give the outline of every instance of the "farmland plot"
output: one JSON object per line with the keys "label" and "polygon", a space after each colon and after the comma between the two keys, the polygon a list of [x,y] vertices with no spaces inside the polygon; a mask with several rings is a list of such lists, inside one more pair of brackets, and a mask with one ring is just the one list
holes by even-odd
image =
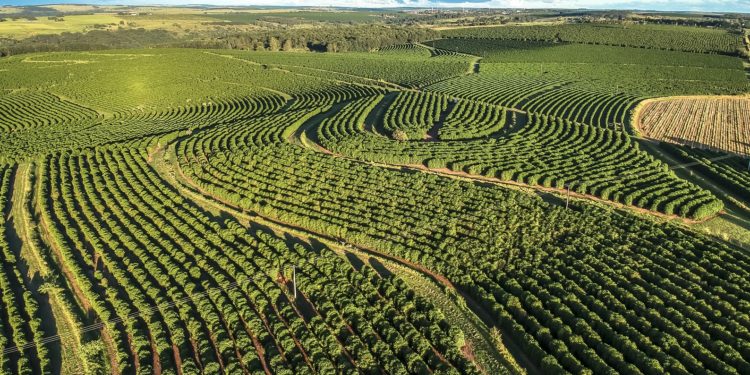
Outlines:
{"label": "farmland plot", "polygon": [[[74,53],[33,55],[37,65],[16,57],[0,60],[0,112],[7,107],[0,147],[0,227],[0,373],[41,374],[69,364],[45,344],[58,338],[50,327],[72,326],[81,355],[73,359],[90,373],[139,374],[506,374],[519,370],[484,364],[476,340],[396,271],[391,274],[371,260],[352,261],[349,251],[395,262],[428,276],[445,287],[445,295],[473,312],[501,356],[503,343],[530,373],[695,373],[750,374],[750,258],[743,249],[645,215],[646,212],[689,223],[723,214],[722,198],[678,176],[662,161],[641,149],[626,126],[611,126],[630,118],[630,104],[644,97],[750,92],[743,70],[723,67],[730,60],[695,59],[692,67],[590,63],[569,52],[564,63],[547,63],[541,51],[530,66],[526,54],[514,62],[480,63],[467,57],[397,51],[390,52],[321,54],[162,49],[101,54]],[[31,284],[18,248],[27,246],[55,271],[38,294]],[[45,293],[59,293],[49,303],[73,312],[69,324],[44,314]],[[37,236],[19,246],[17,228],[27,227]],[[731,179],[745,182],[727,169],[716,170]],[[653,59],[664,60],[664,51],[647,51]]]}
{"label": "farmland plot", "polygon": [[638,117],[640,128],[644,136],[655,139],[705,149],[719,150],[746,156],[750,156],[750,98],[744,97],[719,97],[715,98],[699,97],[685,97],[675,99],[657,100],[644,103],[641,111]]}

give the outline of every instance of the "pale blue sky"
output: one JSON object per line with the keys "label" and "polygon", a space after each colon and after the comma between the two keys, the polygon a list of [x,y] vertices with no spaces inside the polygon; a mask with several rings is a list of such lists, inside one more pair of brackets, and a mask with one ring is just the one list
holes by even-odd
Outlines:
{"label": "pale blue sky", "polygon": [[217,5],[229,5],[233,6],[248,5],[278,6],[282,5],[295,6],[312,6],[377,7],[482,7],[505,8],[580,8],[603,9],[631,9],[675,11],[741,12],[750,14],[750,0],[621,0],[605,1],[583,0],[196,0],[190,1],[168,0],[101,0],[97,1],[67,0],[0,0],[0,4],[9,5],[39,5],[47,3],[80,3],[110,5],[117,4],[140,5],[146,4],[153,5],[183,5],[194,4]]}

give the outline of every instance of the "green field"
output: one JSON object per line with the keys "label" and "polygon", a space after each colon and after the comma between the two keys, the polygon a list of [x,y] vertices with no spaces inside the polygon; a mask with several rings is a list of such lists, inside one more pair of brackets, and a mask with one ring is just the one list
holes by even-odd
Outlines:
{"label": "green field", "polygon": [[257,12],[247,13],[243,12],[219,13],[213,13],[209,16],[220,20],[238,24],[249,23],[260,21],[283,23],[297,23],[314,21],[323,22],[341,22],[345,23],[354,22],[374,22],[379,19],[378,15],[373,12],[347,12],[333,11],[329,12],[313,11],[279,12],[275,10],[270,12]]}
{"label": "green field", "polygon": [[637,47],[643,48],[708,53],[736,54],[743,49],[741,37],[738,33],[731,33],[726,30],[665,25],[633,25],[611,24],[568,24],[566,25],[532,25],[474,28],[459,28],[443,31],[446,37],[463,37],[487,39],[544,41],[553,42],[571,42],[589,44],[596,44]]}
{"label": "green field", "polygon": [[104,28],[106,29],[116,27],[122,19],[114,15],[108,14],[95,14],[93,15],[82,15],[66,16],[63,21],[54,20],[43,17],[34,20],[24,19],[20,19],[16,20],[10,19],[0,23],[0,36],[7,37],[24,37],[42,34],[57,34],[65,32],[78,32],[87,31],[96,28]]}
{"label": "green field", "polygon": [[[662,96],[747,94],[750,86],[733,38],[718,30],[655,25],[604,28],[595,24],[454,29],[448,39],[402,42],[368,52],[275,52],[212,48],[154,48],[23,54],[0,58],[0,354],[0,373],[21,374],[661,374],[750,374],[750,268],[747,158],[659,144],[637,138],[630,120],[639,101]],[[243,12],[214,9],[202,16],[238,24],[282,18],[291,22],[369,22],[373,12]],[[547,40],[550,27],[559,27],[559,40]]]}
{"label": "green field", "polygon": [[350,11],[316,11],[301,9],[252,9],[248,11],[221,9],[141,7],[131,7],[105,6],[96,8],[72,5],[60,5],[43,8],[50,10],[31,13],[23,8],[0,8],[0,37],[20,39],[41,35],[85,32],[93,30],[106,30],[129,29],[167,30],[181,35],[191,31],[209,32],[219,27],[257,29],[257,23],[281,25],[306,26],[325,24],[374,23],[383,23],[383,14],[391,13],[395,16],[396,12]]}

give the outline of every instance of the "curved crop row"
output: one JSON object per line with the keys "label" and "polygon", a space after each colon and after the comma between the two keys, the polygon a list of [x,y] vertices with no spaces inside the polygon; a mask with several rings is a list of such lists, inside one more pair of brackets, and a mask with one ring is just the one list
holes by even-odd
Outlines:
{"label": "curved crop row", "polygon": [[333,115],[328,117],[322,121],[321,125],[317,130],[317,139],[324,141],[345,138],[349,135],[364,131],[364,124],[366,116],[372,111],[375,105],[383,99],[383,95],[360,99],[347,104]]}
{"label": "curved crop row", "polygon": [[214,136],[210,140],[216,148],[224,148],[246,146],[250,145],[259,147],[283,143],[287,142],[289,138],[296,129],[311,117],[321,112],[325,107],[316,109],[290,110],[282,113],[272,114],[235,122],[218,127],[212,130]]}
{"label": "curved crop row", "polygon": [[586,89],[572,85],[558,88],[552,91],[545,92],[531,98],[521,105],[521,109],[531,112],[568,119],[574,122],[615,129],[623,129],[625,124],[629,121],[630,109],[637,103],[638,98],[620,93],[608,92],[600,92],[596,90]]}
{"label": "curved crop row", "polygon": [[30,128],[41,127],[49,125],[65,123],[69,125],[82,122],[94,122],[99,118],[99,114],[92,110],[63,100],[56,96],[47,92],[37,91],[21,91],[0,96],[0,132],[11,132]]}
{"label": "curved crop row", "polygon": [[262,64],[314,76],[326,80],[333,78],[360,83],[362,78],[390,84],[395,84],[407,87],[422,87],[441,80],[464,74],[469,67],[469,57],[462,58],[450,57],[432,57],[418,53],[352,53],[344,55],[347,59],[343,60],[339,54],[329,54],[289,53],[282,54],[270,53],[247,53],[227,52],[240,58]]}
{"label": "curved crop row", "polygon": [[[12,251],[5,231],[7,223],[5,218],[10,209],[9,201],[12,177],[15,167],[7,165],[0,165],[0,227],[4,231],[0,236],[0,349],[0,372],[7,373],[30,374],[51,371],[51,355],[45,346],[37,341],[46,336],[41,326],[41,314],[38,301],[34,297],[26,284],[20,263],[19,255]],[[5,353],[8,348],[18,349],[9,352]]]}
{"label": "curved crop row", "polygon": [[547,91],[565,84],[564,82],[555,80],[545,80],[534,77],[495,77],[478,74],[444,81],[426,87],[427,91],[432,91],[460,98],[479,101],[506,107],[520,108],[527,98],[536,94]]}
{"label": "curved crop row", "polygon": [[[496,334],[496,327],[524,353],[523,359],[546,374],[626,373],[631,374],[750,374],[750,257],[742,250],[673,224],[578,200],[565,205],[552,196],[531,194],[479,181],[420,172],[418,168],[452,172],[588,194],[610,201],[693,218],[710,217],[722,204],[707,191],[676,177],[666,165],[643,152],[626,132],[603,128],[623,104],[604,90],[625,62],[565,73],[571,65],[483,64],[479,74],[467,74],[468,58],[427,58],[408,53],[319,54],[149,50],[130,54],[53,54],[29,57],[46,61],[44,70],[14,57],[0,62],[15,73],[0,75],[2,87],[55,87],[55,91],[107,114],[96,123],[52,124],[9,132],[0,140],[1,158],[21,162],[36,199],[21,202],[33,227],[60,279],[47,285],[65,289],[81,307],[81,363],[101,364],[104,373],[221,374],[476,374],[483,373],[466,337],[426,298],[347,243],[421,270],[446,286],[446,296],[466,303]],[[15,227],[2,215],[5,236],[0,236],[0,340],[3,348],[27,344],[24,356],[3,351],[0,372],[43,373],[56,365],[55,355],[45,354],[34,317],[46,317],[25,300],[27,279],[11,236]],[[647,72],[651,88],[662,85],[678,92],[691,77],[720,76],[711,90],[733,80],[737,73],[691,66],[687,75],[667,75],[664,66],[643,65],[627,74],[631,85],[636,72]],[[509,112],[509,126],[496,128],[504,106],[532,106],[542,113]],[[417,86],[438,80],[433,92],[385,92],[400,84]],[[3,206],[7,208],[13,167],[1,167]],[[309,243],[284,233],[284,227],[310,234]],[[318,236],[343,243],[332,250],[313,240]],[[184,74],[165,74],[164,65]],[[242,213],[237,219],[220,208]]]}
{"label": "curved crop row", "polygon": [[529,114],[528,124],[517,131],[505,134],[496,139],[479,139],[467,141],[422,142],[418,141],[399,142],[374,135],[352,127],[335,133],[324,129],[330,125],[324,122],[320,133],[332,135],[321,139],[322,145],[331,151],[369,161],[402,164],[417,164],[435,168],[448,168],[455,171],[546,187],[563,188],[567,187],[579,193],[593,195],[603,199],[685,217],[700,219],[714,215],[723,208],[723,204],[709,192],[679,178],[667,169],[666,165],[639,149],[638,145],[626,133],[592,126],[573,123],[559,118]]}
{"label": "curved crop row", "polygon": [[128,111],[117,113],[114,117],[90,122],[87,127],[78,122],[76,131],[71,131],[71,124],[60,123],[43,127],[15,131],[0,137],[0,159],[20,160],[32,155],[64,150],[68,150],[89,147],[93,145],[120,142],[141,138],[150,134],[162,134],[182,130],[187,131],[218,123],[229,122],[275,112],[281,109],[287,101],[277,94],[260,96],[219,99],[209,102],[166,109],[159,111]]}
{"label": "curved crop row", "polygon": [[725,154],[666,143],[661,143],[660,147],[679,159],[694,168],[704,173],[722,184],[722,187],[727,188],[750,202],[750,160],[735,156],[731,157]]}
{"label": "curved crop row", "polygon": [[353,85],[334,85],[324,90],[315,90],[308,93],[299,94],[294,96],[292,104],[287,109],[294,110],[305,108],[313,108],[330,105],[340,102],[354,99],[362,97],[376,95],[385,92],[385,90],[371,86]]}
{"label": "curved crop row", "polygon": [[[545,373],[616,372],[641,373],[690,373],[704,369],[722,373],[743,373],[750,370],[750,334],[747,330],[750,296],[747,292],[750,260],[743,252],[672,227],[593,208],[575,207],[585,213],[571,213],[521,193],[491,188],[425,174],[405,174],[288,145],[248,146],[215,146],[213,129],[178,142],[176,150],[181,170],[204,191],[242,207],[282,221],[401,256],[442,273],[483,305]],[[589,127],[590,136],[596,138],[606,132],[614,141],[623,134]],[[331,121],[329,134],[353,128]],[[570,131],[579,126],[568,124]]]}
{"label": "curved crop row", "polygon": [[442,93],[461,98],[479,101],[567,119],[580,123],[615,129],[623,129],[625,124],[629,123],[630,111],[639,98],[630,95],[598,90],[570,83],[540,80],[536,78],[485,76],[479,75],[463,77],[445,81],[429,86],[428,90]]}
{"label": "curved crop row", "polygon": [[613,45],[708,53],[737,54],[743,47],[740,35],[721,30],[694,27],[637,25],[593,24],[568,24],[564,25],[534,25],[469,28],[445,30],[442,35],[449,37],[501,39],[524,41],[528,40],[533,41],[568,42]]}
{"label": "curved crop row", "polygon": [[439,139],[444,140],[453,140],[484,137],[497,132],[505,125],[507,112],[503,109],[499,107],[476,101],[462,100],[455,100],[455,105],[446,116],[443,125],[438,132]]}
{"label": "curved crop row", "polygon": [[[357,270],[326,248],[314,252],[300,243],[292,246],[267,233],[250,234],[232,219],[219,223],[177,193],[146,162],[145,155],[134,149],[101,148],[77,154],[64,153],[48,157],[43,168],[43,191],[49,196],[61,196],[60,200],[46,202],[43,212],[51,225],[56,246],[61,248],[64,263],[115,341],[118,352],[117,364],[121,372],[152,373],[157,366],[164,373],[253,373],[268,369],[274,373],[372,372],[381,367],[393,373],[446,372],[476,374],[475,367],[460,354],[456,332],[428,301],[417,297],[398,279],[381,277],[369,267]],[[292,264],[297,266],[298,301],[292,299],[294,291],[290,289]],[[130,317],[119,324],[112,319]]]}
{"label": "curved crop row", "polygon": [[386,131],[393,135],[398,131],[403,132],[408,139],[423,139],[426,135],[429,129],[433,127],[439,120],[441,115],[448,107],[448,100],[446,96],[430,93],[403,91],[398,93],[396,98],[386,111],[383,121],[383,125]]}
{"label": "curved crop row", "polygon": [[411,43],[407,43],[403,44],[397,44],[384,47],[377,49],[378,53],[389,55],[408,54],[413,54],[428,57],[432,55],[432,53],[429,49],[417,44]]}

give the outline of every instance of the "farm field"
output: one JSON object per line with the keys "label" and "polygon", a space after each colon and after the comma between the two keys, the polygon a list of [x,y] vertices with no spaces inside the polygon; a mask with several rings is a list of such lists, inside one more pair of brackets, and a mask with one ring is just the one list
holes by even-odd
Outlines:
{"label": "farm field", "polygon": [[63,21],[59,21],[48,19],[39,19],[32,21],[27,19],[11,20],[4,21],[0,25],[0,36],[7,37],[13,37],[29,35],[46,34],[55,34],[65,32],[79,32],[92,29],[97,25],[106,25],[106,27],[112,27],[117,24],[121,19],[113,15],[106,15],[98,14],[96,15],[83,15],[69,16]]}
{"label": "farm field", "polygon": [[448,37],[513,40],[552,41],[635,47],[692,52],[734,54],[743,48],[741,35],[730,33],[725,30],[664,25],[628,25],[606,24],[569,24],[567,25],[529,25],[475,28],[457,28],[445,31],[444,35]]}
{"label": "farm field", "polygon": [[[0,373],[5,374],[615,374],[750,374],[750,220],[748,150],[731,142],[745,133],[746,98],[750,85],[734,35],[723,29],[659,25],[558,24],[550,25],[452,28],[433,41],[403,41],[366,52],[313,52],[297,49],[149,48],[27,53],[0,57]],[[193,14],[227,23],[273,22],[290,26],[310,22],[366,24],[395,12],[218,8]],[[719,151],[708,151],[672,138],[694,136]],[[717,131],[705,132],[695,115],[706,114]],[[180,15],[179,9],[154,7],[152,16]]]}
{"label": "farm field", "polygon": [[77,33],[98,30],[108,31],[126,29],[164,30],[180,35],[184,35],[193,32],[209,32],[226,28],[234,30],[251,30],[261,28],[257,25],[281,25],[295,27],[307,27],[323,24],[346,24],[353,23],[368,24],[381,23],[387,15],[398,17],[398,13],[391,11],[375,12],[367,11],[317,10],[306,8],[262,8],[238,9],[219,7],[159,7],[137,6],[94,6],[61,4],[40,7],[29,12],[29,8],[0,7],[0,37],[24,39],[34,36],[67,33]]}
{"label": "farm field", "polygon": [[643,136],[657,140],[680,144],[702,149],[718,150],[745,156],[750,156],[750,97],[721,97],[717,98],[705,97],[686,97],[661,100],[653,100],[643,104],[637,119],[637,125]]}
{"label": "farm field", "polygon": [[615,130],[631,126],[630,120],[637,103],[646,98],[682,95],[686,93],[705,95],[738,95],[750,91],[742,60],[738,57],[623,47],[561,43],[504,41],[461,39],[445,39],[427,43],[438,48],[446,48],[452,51],[477,55],[481,57],[478,73],[440,81],[426,87],[430,91],[434,91],[457,97],[559,117],[582,123]]}

